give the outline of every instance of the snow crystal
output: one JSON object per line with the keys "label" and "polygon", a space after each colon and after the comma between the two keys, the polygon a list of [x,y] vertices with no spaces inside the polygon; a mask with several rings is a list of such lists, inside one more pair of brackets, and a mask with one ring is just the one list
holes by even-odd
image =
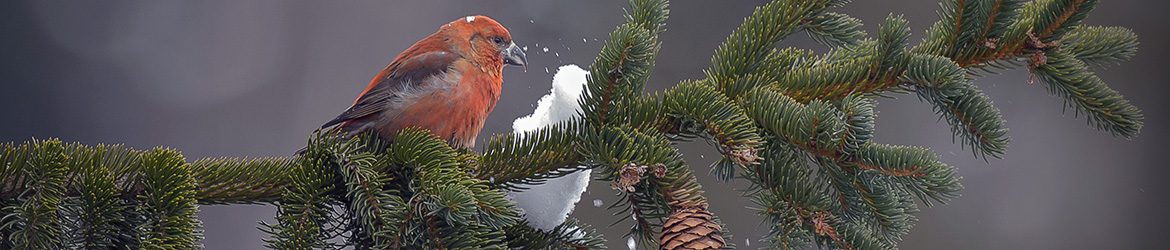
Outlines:
{"label": "snow crystal", "polygon": [[545,69],[546,74],[549,73],[549,70],[546,66]]}
{"label": "snow crystal", "polygon": [[629,250],[634,250],[636,246],[635,243],[634,239],[632,237],[628,237],[627,240],[626,244]]}
{"label": "snow crystal", "polygon": [[585,38],[582,39],[583,43],[587,43],[587,39]]}
{"label": "snow crystal", "polygon": [[544,50],[542,51],[546,53],[549,52],[549,49],[546,47],[545,47],[541,50]]}
{"label": "snow crystal", "polygon": [[593,201],[593,205],[596,207],[601,207],[603,205],[603,201],[599,199],[594,199]]}
{"label": "snow crystal", "polygon": [[750,240],[749,238],[745,238],[745,246],[750,246],[751,244]]}
{"label": "snow crystal", "polygon": [[555,52],[557,53],[554,53],[556,57],[559,57],[559,52]]}
{"label": "snow crystal", "polygon": [[[573,209],[575,204],[579,201],[589,182],[591,170],[583,170],[562,177],[551,179],[540,185],[519,185],[524,191],[509,192],[508,197],[518,203],[518,207],[523,211],[523,215],[533,227],[547,231],[564,222],[568,215]],[[541,98],[532,114],[515,120],[513,126],[514,132],[519,133],[536,130],[549,125],[572,118],[580,111],[578,100],[584,88],[588,72],[575,65],[564,65],[559,68],[554,76],[550,93]],[[601,200],[596,200],[593,204],[598,204]]]}
{"label": "snow crystal", "polygon": [[524,46],[522,47],[523,51],[527,52],[528,50],[528,46]]}
{"label": "snow crystal", "polygon": [[534,23],[534,20],[530,19],[530,23]]}
{"label": "snow crystal", "polygon": [[474,21],[475,20],[475,16],[467,16],[465,21],[469,23]]}

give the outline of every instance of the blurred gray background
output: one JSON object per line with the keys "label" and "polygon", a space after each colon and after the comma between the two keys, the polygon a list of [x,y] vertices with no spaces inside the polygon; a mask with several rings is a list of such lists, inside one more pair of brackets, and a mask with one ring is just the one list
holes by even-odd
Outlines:
{"label": "blurred gray background", "polygon": [[[553,71],[562,64],[590,65],[611,30],[620,22],[625,1],[439,1],[413,2],[351,1],[343,4],[296,1],[13,1],[0,3],[0,142],[54,137],[88,144],[121,143],[140,149],[162,146],[178,149],[188,158],[288,156],[305,144],[308,133],[349,106],[373,76],[401,51],[447,22],[473,13],[491,16],[509,28],[517,44],[528,47],[529,72],[507,67],[502,98],[479,139],[510,131],[513,120],[530,113],[538,99],[548,91]],[[949,164],[958,167],[966,189],[952,203],[923,209],[917,225],[899,246],[905,249],[1153,249],[1169,232],[1166,159],[1167,123],[1166,94],[1167,22],[1163,20],[1166,1],[1103,1],[1085,22],[1090,25],[1123,26],[1135,30],[1142,43],[1135,60],[1097,72],[1101,78],[1145,112],[1145,129],[1134,140],[1119,139],[1086,126],[1085,118],[1062,111],[1063,99],[1048,95],[1042,84],[1027,84],[1027,70],[1011,70],[976,80],[1002,111],[1013,139],[1004,158],[985,162],[953,143],[949,127],[913,95],[879,100],[876,142],[930,147]],[[673,1],[668,27],[648,91],[660,91],[684,79],[701,79],[701,70],[709,67],[712,52],[760,1]],[[201,206],[207,249],[262,249],[264,234],[256,229],[258,220],[272,221],[275,213],[271,205]],[[767,229],[736,190],[746,188],[745,182],[719,183],[700,173],[713,210],[729,226],[730,242],[755,249]],[[936,1],[882,1],[859,1],[837,11],[862,19],[871,35],[888,13],[904,14],[912,26],[916,45],[925,29],[938,19]],[[615,217],[591,201],[614,202],[608,183],[595,182],[573,215],[603,230],[613,248],[624,249],[626,224],[605,228]],[[718,153],[704,142],[680,144],[690,164],[702,174]],[[826,47],[813,43],[801,33],[780,44],[825,52]]]}

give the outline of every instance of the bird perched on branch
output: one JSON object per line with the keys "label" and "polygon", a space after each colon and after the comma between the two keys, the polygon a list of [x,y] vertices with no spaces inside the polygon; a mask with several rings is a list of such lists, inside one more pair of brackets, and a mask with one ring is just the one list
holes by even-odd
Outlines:
{"label": "bird perched on branch", "polygon": [[419,41],[400,54],[384,69],[377,75],[349,108],[338,116],[322,125],[322,129],[332,127],[334,131],[348,138],[366,132],[374,132],[383,140],[392,141],[399,130],[409,127],[418,127],[427,129],[453,146],[473,148],[478,134],[501,94],[502,67],[509,65],[527,66],[525,53],[512,41],[509,31],[496,21],[485,16],[467,16],[444,25],[435,33]]}

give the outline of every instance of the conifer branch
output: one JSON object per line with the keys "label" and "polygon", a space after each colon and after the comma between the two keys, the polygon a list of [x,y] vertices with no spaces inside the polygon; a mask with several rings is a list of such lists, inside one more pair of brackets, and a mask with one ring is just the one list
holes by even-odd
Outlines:
{"label": "conifer branch", "polygon": [[495,185],[515,189],[517,184],[539,184],[548,179],[570,174],[580,169],[576,167],[583,159],[574,143],[578,137],[577,133],[584,128],[581,120],[572,120],[542,128],[538,130],[521,134],[510,133],[494,136],[485,147],[483,154],[474,160],[475,178],[488,181]]}
{"label": "conifer branch", "polygon": [[649,75],[653,65],[653,58],[658,49],[657,36],[649,31],[629,22],[618,27],[611,35],[603,47],[600,55],[591,66],[586,91],[579,103],[583,111],[583,116],[596,127],[606,124],[615,124],[623,119],[615,114],[613,106],[617,106],[639,96]]}
{"label": "conifer branch", "polygon": [[846,136],[846,130],[842,115],[829,104],[825,102],[817,100],[805,105],[799,103],[787,96],[776,92],[766,87],[760,87],[745,95],[740,101],[746,113],[764,130],[778,137],[783,143],[804,149],[814,154],[834,158],[847,155],[837,152],[841,149]]}
{"label": "conifer branch", "polygon": [[107,248],[113,248],[117,246],[138,245],[132,242],[136,234],[120,232],[126,226],[118,224],[133,221],[134,216],[123,216],[126,211],[133,210],[130,206],[123,204],[123,200],[119,198],[120,190],[116,188],[116,179],[112,176],[110,167],[102,164],[99,157],[79,159],[78,171],[80,172],[76,186],[78,190],[89,190],[85,192],[80,192],[78,199],[78,207],[73,214],[65,217],[76,217],[76,237],[72,243],[76,247],[88,249]]}
{"label": "conifer branch", "polygon": [[197,249],[202,247],[196,242],[202,239],[201,232],[197,229],[202,223],[195,218],[197,210],[195,195],[196,184],[191,174],[191,168],[178,152],[163,148],[156,148],[143,155],[142,176],[142,184],[145,188],[141,199],[145,201],[143,209],[147,220],[144,230],[145,236],[141,243],[143,248],[152,249]]}
{"label": "conifer branch", "polygon": [[964,71],[951,61],[943,57],[917,54],[912,57],[907,74],[899,79],[913,85],[913,89],[921,99],[933,105],[936,112],[941,115],[951,125],[953,134],[962,138],[966,145],[971,146],[973,154],[985,157],[989,155],[997,158],[1004,153],[1009,139],[1006,135],[1005,123],[999,111],[984,94],[973,85],[969,84]]}
{"label": "conifer branch", "polygon": [[651,32],[655,35],[665,32],[666,21],[669,16],[669,3],[664,0],[629,0],[631,10],[626,12],[624,16],[627,23]]}
{"label": "conifer branch", "polygon": [[815,17],[803,24],[801,28],[806,31],[811,38],[819,43],[832,47],[836,47],[846,45],[855,45],[867,35],[862,28],[861,21],[844,14],[831,12],[828,12]]}
{"label": "conifer branch", "polygon": [[275,249],[318,249],[334,246],[325,240],[332,238],[335,227],[331,225],[331,221],[339,219],[333,215],[331,206],[326,193],[331,193],[337,187],[333,184],[337,177],[336,171],[330,168],[336,164],[332,155],[332,151],[337,150],[325,145],[348,148],[353,144],[342,144],[339,139],[317,136],[312,138],[299,160],[299,164],[295,164],[289,172],[289,184],[285,186],[285,190],[278,205],[276,224],[262,223],[261,229],[273,237],[265,240],[267,247]]}
{"label": "conifer branch", "polygon": [[742,92],[728,90],[746,91],[753,88],[747,87],[729,88],[737,79],[753,75],[766,78],[761,83],[776,81],[782,68],[780,62],[791,60],[786,58],[775,56],[775,44],[794,32],[798,31],[802,24],[810,21],[822,13],[829,7],[839,3],[835,3],[828,1],[774,1],[761,7],[757,7],[738,29],[732,32],[727,41],[720,45],[712,59],[712,68],[705,71],[710,82],[731,99],[737,99]]}
{"label": "conifer branch", "polygon": [[1136,54],[1138,42],[1136,34],[1131,30],[1120,27],[1077,26],[1066,34],[1061,41],[1065,44],[1060,49],[1088,65],[1104,68],[1112,64],[1119,64],[1130,59]]}
{"label": "conifer branch", "polygon": [[527,222],[522,222],[504,229],[508,237],[508,248],[515,249],[521,248],[530,249],[584,250],[587,249],[604,249],[605,239],[595,232],[596,230],[584,224],[575,219],[570,219],[548,231],[538,230],[529,226]]}
{"label": "conifer branch", "polygon": [[722,156],[720,160],[713,163],[711,172],[724,181],[730,181],[734,176],[735,165],[741,167],[757,163],[756,148],[763,144],[752,121],[744,114],[743,110],[736,106],[716,89],[705,83],[685,81],[668,90],[664,97],[666,110],[680,123],[678,134],[701,134],[719,146],[719,150]]}
{"label": "conifer branch", "polygon": [[1039,0],[1028,4],[1022,12],[1028,18],[1037,37],[1044,41],[1055,41],[1079,24],[1092,10],[1098,2],[1097,0]]}
{"label": "conifer branch", "polygon": [[405,202],[391,190],[383,190],[383,184],[386,177],[374,171],[369,167],[374,161],[372,154],[359,154],[346,160],[347,164],[341,166],[340,171],[343,180],[346,184],[347,195],[350,199],[349,207],[349,214],[353,215],[351,219],[357,222],[364,231],[366,240],[357,242],[367,247],[382,249],[390,247],[393,242],[391,238],[399,232],[394,232],[397,217],[391,215],[400,214],[400,210],[405,207]]}
{"label": "conifer branch", "polygon": [[[599,166],[601,180],[615,182],[612,186],[623,194],[623,198],[610,207],[623,207],[621,213],[630,212],[634,215],[635,224],[630,233],[639,236],[640,242],[657,244],[659,239],[653,235],[656,229],[662,226],[658,220],[681,213],[705,212],[707,204],[701,187],[690,170],[683,162],[679,154],[661,134],[645,133],[625,128],[606,128],[600,132],[588,135],[583,145],[588,165]],[[717,238],[721,231],[713,231],[712,239]],[[627,217],[622,216],[620,221]],[[722,242],[721,236],[718,241]]]}
{"label": "conifer branch", "polygon": [[202,183],[196,193],[196,197],[200,204],[228,204],[273,202],[279,199],[289,178],[287,174],[297,162],[294,158],[283,157],[244,159],[235,158],[201,159],[192,163],[192,171],[197,183]]}
{"label": "conifer branch", "polygon": [[771,227],[769,240],[773,247],[788,249],[799,248],[810,242],[815,242],[819,245],[840,249],[888,249],[893,248],[884,241],[878,241],[865,231],[848,222],[842,220],[827,199],[829,193],[822,182],[810,180],[813,175],[802,153],[782,145],[769,142],[763,164],[750,166],[744,175],[752,184],[745,193],[757,205],[761,207],[758,213],[766,218],[765,222]]}
{"label": "conifer branch", "polygon": [[797,63],[779,79],[776,85],[787,95],[803,103],[816,99],[827,100],[837,100],[847,96],[865,94],[883,91],[902,86],[895,78],[904,73],[907,61],[904,50],[905,44],[909,36],[909,27],[906,21],[899,16],[890,15],[881,27],[878,39],[874,41],[870,40],[860,41],[854,45],[837,48],[821,57],[808,59]]}
{"label": "conifer branch", "polygon": [[1083,112],[1088,118],[1089,125],[1101,130],[1107,131],[1116,136],[1131,138],[1137,135],[1143,127],[1144,116],[1138,108],[1132,105],[1118,92],[1110,88],[1099,78],[1088,69],[1087,65],[1066,52],[1056,50],[1045,53],[1046,63],[1035,66],[1035,72],[1051,93],[1063,96],[1066,100],[1066,106],[1074,108],[1075,113],[1079,115]]}
{"label": "conifer branch", "polygon": [[29,178],[19,193],[19,205],[13,204],[2,208],[5,214],[0,220],[0,227],[5,229],[8,238],[2,240],[11,241],[13,249],[52,249],[61,248],[63,243],[61,239],[63,232],[62,226],[58,219],[60,208],[65,191],[63,183],[66,179],[67,170],[65,149],[59,141],[52,140],[46,141],[35,141],[31,144],[22,145],[31,155],[25,156],[25,162],[20,162],[15,172],[19,171]]}

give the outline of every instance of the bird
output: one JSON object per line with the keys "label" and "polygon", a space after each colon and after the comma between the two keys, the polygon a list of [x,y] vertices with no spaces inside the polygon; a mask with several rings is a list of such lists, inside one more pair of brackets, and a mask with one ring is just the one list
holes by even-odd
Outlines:
{"label": "bird", "polygon": [[420,40],[401,53],[375,76],[351,106],[335,118],[325,123],[319,129],[330,129],[333,133],[349,138],[366,132],[375,133],[381,140],[392,142],[400,130],[410,127],[427,129],[453,147],[473,148],[488,115],[494,108],[501,95],[502,73],[504,65],[522,66],[525,72],[528,65],[525,53],[513,40],[508,30],[495,20],[482,15],[474,15],[457,19],[441,26],[438,31]]}

